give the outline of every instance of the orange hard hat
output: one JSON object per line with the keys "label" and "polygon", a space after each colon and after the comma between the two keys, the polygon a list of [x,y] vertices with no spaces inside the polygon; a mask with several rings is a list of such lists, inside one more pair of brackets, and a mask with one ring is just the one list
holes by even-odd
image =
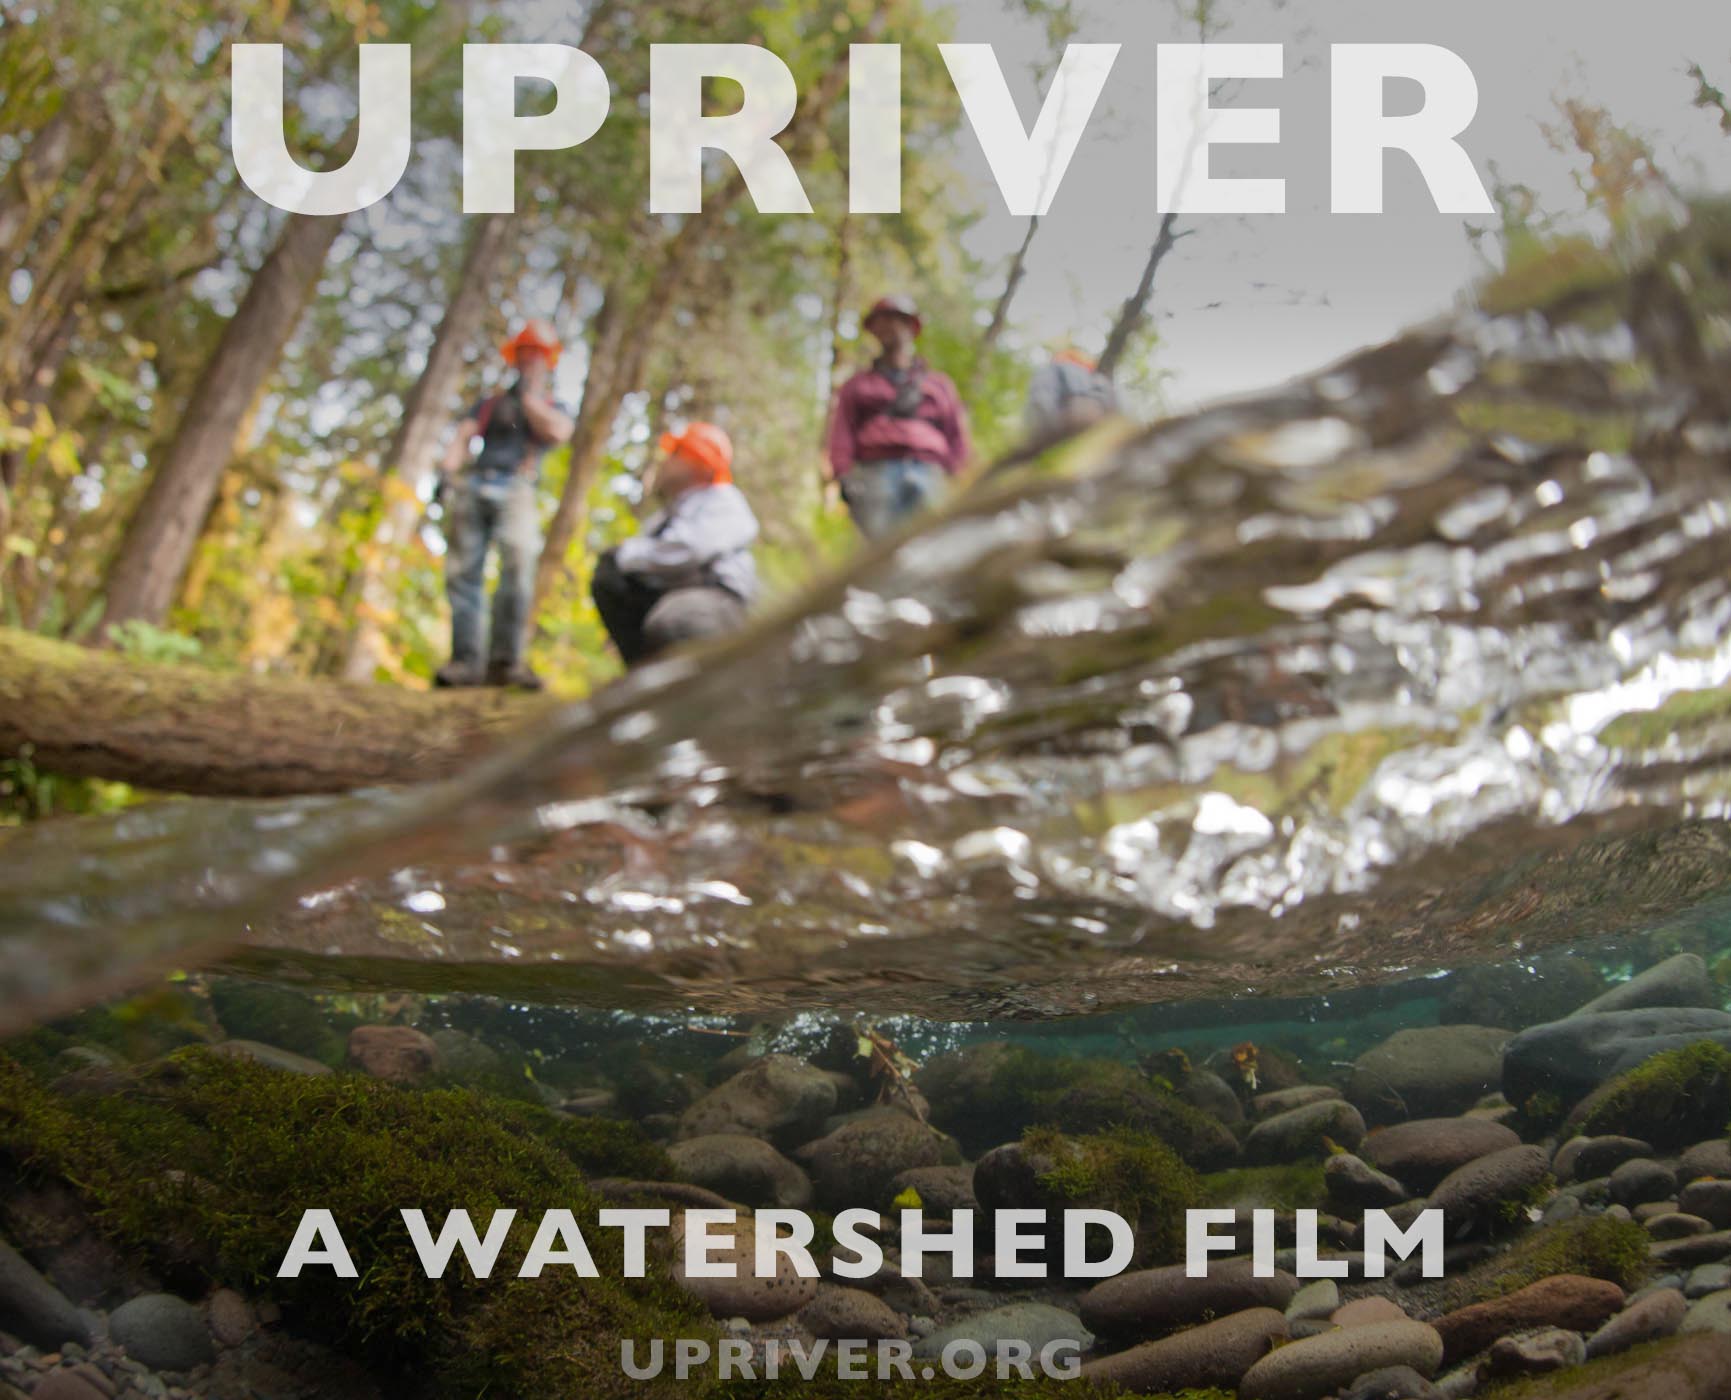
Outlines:
{"label": "orange hard hat", "polygon": [[529,321],[500,347],[500,353],[508,365],[516,366],[520,349],[525,347],[539,349],[545,354],[551,367],[557,364],[562,348],[556,333],[548,321],[536,318]]}
{"label": "orange hard hat", "polygon": [[717,425],[706,422],[693,422],[678,433],[662,433],[658,444],[664,453],[678,456],[706,471],[711,484],[731,483],[732,444],[728,434]]}

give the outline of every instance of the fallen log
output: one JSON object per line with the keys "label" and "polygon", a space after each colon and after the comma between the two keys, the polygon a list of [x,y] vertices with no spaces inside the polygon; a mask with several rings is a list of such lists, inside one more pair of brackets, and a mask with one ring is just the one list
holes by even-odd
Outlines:
{"label": "fallen log", "polygon": [[415,782],[446,776],[554,702],[493,689],[437,692],[149,663],[0,628],[0,757],[24,757],[45,773],[120,781],[160,791],[204,795],[269,797],[344,791],[366,786]]}

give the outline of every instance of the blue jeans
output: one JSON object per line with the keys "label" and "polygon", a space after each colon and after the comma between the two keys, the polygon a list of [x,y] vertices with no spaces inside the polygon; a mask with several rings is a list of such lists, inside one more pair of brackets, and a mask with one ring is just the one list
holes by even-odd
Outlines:
{"label": "blue jeans", "polygon": [[939,465],[912,457],[855,463],[841,480],[840,490],[858,530],[869,540],[889,534],[908,519],[936,505],[947,487],[947,474]]}
{"label": "blue jeans", "polygon": [[481,478],[471,474],[453,483],[446,496],[447,592],[452,614],[452,661],[477,666],[482,660],[486,562],[492,546],[498,546],[499,580],[492,602],[488,665],[515,665],[523,649],[541,542],[534,477],[522,475],[510,478]]}

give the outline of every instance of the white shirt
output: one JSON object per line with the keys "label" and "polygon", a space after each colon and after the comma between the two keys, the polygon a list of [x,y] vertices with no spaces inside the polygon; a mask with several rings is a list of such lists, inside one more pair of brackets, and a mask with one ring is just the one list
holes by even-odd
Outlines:
{"label": "white shirt", "polygon": [[622,542],[615,551],[615,560],[623,571],[666,581],[688,573],[694,586],[702,582],[695,576],[707,570],[709,580],[749,603],[755,598],[758,582],[751,547],[759,532],[759,524],[744,494],[732,483],[694,488],[677,497],[672,505],[644,520],[641,533]]}

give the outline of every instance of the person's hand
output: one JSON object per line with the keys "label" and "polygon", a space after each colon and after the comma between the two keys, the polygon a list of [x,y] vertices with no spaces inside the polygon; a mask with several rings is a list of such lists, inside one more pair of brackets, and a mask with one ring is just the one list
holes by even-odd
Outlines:
{"label": "person's hand", "polygon": [[843,496],[840,482],[831,477],[825,481],[823,492],[823,505],[826,512],[833,514],[845,508],[845,501]]}

